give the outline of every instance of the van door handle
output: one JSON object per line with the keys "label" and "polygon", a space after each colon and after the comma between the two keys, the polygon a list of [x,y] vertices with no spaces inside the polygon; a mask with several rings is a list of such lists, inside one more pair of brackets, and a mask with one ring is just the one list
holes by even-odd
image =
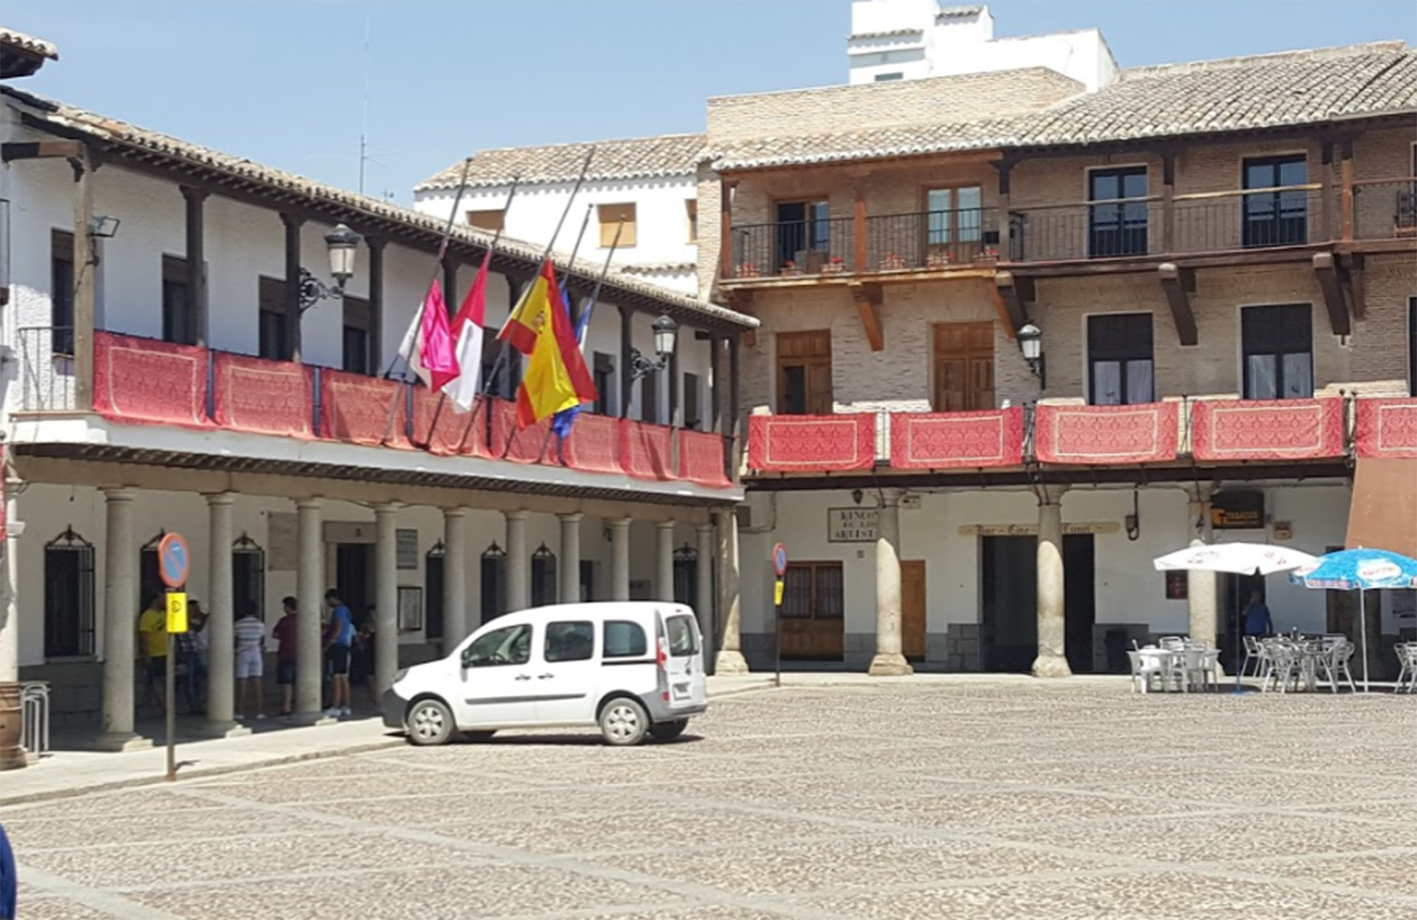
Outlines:
{"label": "van door handle", "polygon": [[546,674],[539,675],[537,679],[549,679],[554,678],[555,675],[552,673],[544,673]]}
{"label": "van door handle", "polygon": [[527,681],[531,679],[531,676],[526,674],[520,674],[522,675],[517,675],[514,679],[518,681]]}

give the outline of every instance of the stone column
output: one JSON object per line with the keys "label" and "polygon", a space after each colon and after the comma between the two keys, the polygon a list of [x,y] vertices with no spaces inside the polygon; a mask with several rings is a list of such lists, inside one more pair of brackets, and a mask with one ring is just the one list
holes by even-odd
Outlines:
{"label": "stone column", "polygon": [[704,638],[704,659],[712,662],[716,637],[713,597],[713,528],[710,523],[696,524],[697,549],[696,592],[695,604],[699,626]]}
{"label": "stone column", "polygon": [[134,732],[135,658],[138,548],[133,544],[132,525],[134,492],[126,489],[105,489],[106,509],[104,620],[105,629],[102,715],[103,733],[97,744],[104,750],[128,750],[151,746],[151,740],[139,737]]}
{"label": "stone column", "polygon": [[736,509],[730,508],[715,512],[718,528],[719,595],[723,624],[715,666],[715,674],[747,674],[749,669],[741,650],[740,581],[738,533]]}
{"label": "stone column", "polygon": [[628,601],[630,597],[629,539],[631,519],[627,517],[608,521],[611,534],[612,554],[610,597],[612,601]]}
{"label": "stone column", "polygon": [[506,524],[506,541],[507,603],[509,612],[523,610],[530,606],[529,560],[527,548],[527,511],[509,511],[504,513]]}
{"label": "stone column", "polygon": [[[1187,588],[1189,623],[1188,629],[1192,639],[1206,642],[1214,647],[1218,637],[1216,575],[1212,572],[1189,571],[1187,575]],[[1187,488],[1188,504],[1188,528],[1192,535],[1191,546],[1207,545],[1212,540],[1211,499],[1214,489],[1213,485],[1206,484]]]}
{"label": "stone column", "polygon": [[444,584],[443,609],[444,631],[443,649],[445,653],[463,640],[469,633],[467,607],[469,602],[467,590],[467,512],[462,507],[444,510]]}
{"label": "stone column", "polygon": [[674,529],[675,525],[673,521],[656,522],[656,574],[654,588],[655,599],[663,601],[674,601],[674,568],[673,564],[674,548]]}
{"label": "stone column", "polygon": [[250,733],[234,723],[234,646],[233,575],[232,562],[234,493],[224,492],[207,495],[209,522],[208,560],[209,568],[207,636],[208,640],[208,677],[207,732],[213,734]]}
{"label": "stone column", "polygon": [[19,681],[19,629],[18,602],[19,566],[18,562],[19,540],[25,527],[19,517],[19,505],[18,500],[23,481],[16,479],[6,481],[5,505],[6,537],[4,544],[5,555],[4,566],[3,604],[0,604],[0,683],[13,683]]}
{"label": "stone column", "polygon": [[1071,675],[1065,652],[1065,593],[1061,501],[1064,489],[1043,486],[1039,509],[1039,524],[1037,550],[1037,613],[1038,655],[1031,670],[1035,677],[1066,677]]}
{"label": "stone column", "polygon": [[574,603],[580,601],[580,564],[581,560],[580,527],[584,515],[580,513],[558,514],[560,522],[560,554],[558,574],[559,578],[559,598],[562,603]]}
{"label": "stone column", "polygon": [[397,540],[396,517],[398,506],[395,502],[375,505],[376,523],[375,574],[376,592],[376,604],[374,680],[376,689],[381,693],[390,687],[399,665]]}
{"label": "stone column", "polygon": [[876,653],[869,667],[869,674],[873,676],[903,676],[912,674],[913,670],[902,654],[902,612],[899,513],[900,491],[895,489],[884,489],[881,493],[878,515],[878,534],[876,542],[876,608],[877,618]]}
{"label": "stone column", "polygon": [[296,689],[295,700],[296,712],[304,719],[317,719],[322,709],[323,663],[323,631],[321,619],[324,606],[324,551],[322,527],[322,507],[319,499],[305,499],[297,503],[298,555],[297,582],[297,600],[298,604]]}

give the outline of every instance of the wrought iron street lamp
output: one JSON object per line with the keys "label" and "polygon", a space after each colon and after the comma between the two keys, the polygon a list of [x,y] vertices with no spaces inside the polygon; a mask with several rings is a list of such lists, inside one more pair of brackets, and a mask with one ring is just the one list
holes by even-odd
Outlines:
{"label": "wrought iron street lamp", "polygon": [[345,286],[355,273],[357,247],[362,241],[362,237],[341,222],[325,237],[329,258],[330,273],[335,282],[334,287],[326,286],[304,267],[300,268],[300,307],[302,312],[309,309],[323,299],[343,298]]}
{"label": "wrought iron street lamp", "polygon": [[667,315],[661,315],[652,325],[655,352],[657,353],[657,359],[651,359],[643,355],[639,350],[632,347],[630,353],[632,380],[637,380],[649,374],[663,370],[667,366],[669,358],[674,352],[677,333],[677,323]]}
{"label": "wrought iron street lamp", "polygon": [[1039,379],[1041,389],[1046,389],[1046,361],[1042,349],[1042,332],[1036,325],[1029,323],[1017,331],[1017,339],[1024,358],[1033,374]]}

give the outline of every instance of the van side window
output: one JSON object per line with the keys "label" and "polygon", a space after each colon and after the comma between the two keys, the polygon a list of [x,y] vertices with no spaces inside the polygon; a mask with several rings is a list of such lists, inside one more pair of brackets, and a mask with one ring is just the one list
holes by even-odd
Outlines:
{"label": "van side window", "polygon": [[506,665],[524,665],[529,661],[532,638],[532,626],[525,624],[493,630],[479,637],[463,652],[463,667],[484,667]]}
{"label": "van side window", "polygon": [[644,630],[637,622],[608,620],[603,625],[604,641],[604,658],[632,658],[645,656],[648,652],[647,638]]}
{"label": "van side window", "polygon": [[693,621],[688,616],[678,615],[667,618],[666,625],[670,654],[675,657],[686,657],[698,653],[697,637]]}
{"label": "van side window", "polygon": [[546,631],[544,656],[546,662],[559,662],[587,660],[593,656],[594,634],[593,624],[588,621],[574,621],[570,622],[553,622],[548,625]]}

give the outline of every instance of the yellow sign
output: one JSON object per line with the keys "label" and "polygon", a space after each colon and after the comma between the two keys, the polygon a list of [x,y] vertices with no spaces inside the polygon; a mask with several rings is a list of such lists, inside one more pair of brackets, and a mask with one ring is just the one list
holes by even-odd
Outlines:
{"label": "yellow sign", "polygon": [[186,633],[188,629],[187,595],[183,592],[170,592],[167,596],[167,632],[174,634]]}
{"label": "yellow sign", "polygon": [[775,605],[781,605],[783,601],[784,591],[784,583],[782,579],[777,579],[775,582],[774,599]]}

